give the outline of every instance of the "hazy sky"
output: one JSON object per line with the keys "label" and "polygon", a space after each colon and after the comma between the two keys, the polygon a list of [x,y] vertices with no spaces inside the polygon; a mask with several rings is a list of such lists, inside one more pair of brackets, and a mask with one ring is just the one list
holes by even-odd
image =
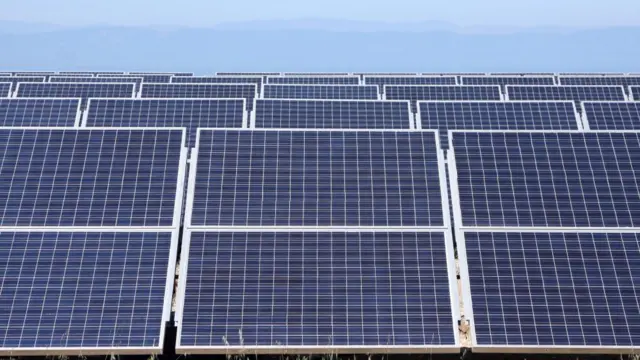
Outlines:
{"label": "hazy sky", "polygon": [[634,0],[419,0],[201,0],[4,0],[0,14],[0,20],[44,22],[68,25],[107,24],[140,25],[175,25],[208,26],[223,22],[279,19],[324,18],[399,22],[404,21],[444,21],[466,26],[470,25],[573,26],[609,26],[640,25],[640,0]]}

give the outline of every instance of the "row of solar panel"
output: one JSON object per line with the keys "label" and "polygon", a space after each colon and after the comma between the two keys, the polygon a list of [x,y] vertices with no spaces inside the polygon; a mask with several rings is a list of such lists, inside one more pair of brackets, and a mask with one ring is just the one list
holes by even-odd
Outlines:
{"label": "row of solar panel", "polygon": [[[460,351],[457,323],[460,319],[453,244],[450,235],[444,160],[435,131],[200,129],[191,159],[177,305],[178,351],[186,353],[247,351],[266,352],[417,352]],[[639,216],[640,132],[451,132],[450,170],[456,227],[463,231],[458,239],[465,316],[471,321],[474,348],[492,351],[598,351],[634,352],[640,342],[637,272],[640,267]],[[5,312],[0,315],[1,352],[9,354],[94,353],[134,353],[160,351],[170,307],[185,164],[184,129],[0,129],[0,198],[3,208],[0,250]]]}
{"label": "row of solar panel", "polygon": [[193,147],[197,128],[205,127],[234,128],[381,129],[433,129],[441,132],[443,148],[448,146],[447,130],[578,130],[583,129],[606,130],[640,130],[640,102],[582,102],[582,119],[571,101],[419,101],[415,124],[406,101],[255,99],[255,109],[249,118],[245,108],[245,99],[90,99],[82,117],[80,99],[32,98],[0,99],[0,126],[80,126],[109,127],[186,127],[188,131],[188,146]]}

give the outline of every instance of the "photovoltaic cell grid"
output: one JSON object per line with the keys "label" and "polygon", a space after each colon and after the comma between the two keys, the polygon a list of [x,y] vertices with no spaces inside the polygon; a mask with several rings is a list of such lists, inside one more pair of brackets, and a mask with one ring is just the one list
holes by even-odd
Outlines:
{"label": "photovoltaic cell grid", "polygon": [[318,129],[410,129],[412,121],[408,102],[404,101],[315,100],[256,99],[256,109],[252,114],[256,128],[276,128],[293,129],[297,128]]}
{"label": "photovoltaic cell grid", "polygon": [[575,73],[560,73],[557,75],[562,76],[622,76],[626,74],[622,73],[579,73],[581,72]]}
{"label": "photovoltaic cell grid", "polygon": [[433,86],[427,85],[386,85],[384,91],[385,99],[392,100],[410,100],[413,113],[417,112],[417,106],[416,102],[422,100],[501,100],[501,91],[499,86],[490,85],[484,86],[470,86],[448,85]]}
{"label": "photovoltaic cell grid", "polygon": [[463,85],[499,85],[503,88],[508,85],[555,85],[555,78],[552,76],[462,76],[460,79]]}
{"label": "photovoltaic cell grid", "polygon": [[630,86],[629,89],[630,94],[630,99],[634,101],[640,101],[640,86]]}
{"label": "photovoltaic cell grid", "polygon": [[263,78],[261,77],[250,77],[234,76],[236,77],[228,76],[222,76],[200,77],[190,77],[184,76],[182,77],[175,77],[171,79],[171,83],[206,83],[223,84],[227,83],[236,84],[256,84],[259,90],[262,86]]}
{"label": "photovoltaic cell grid", "polygon": [[[444,234],[440,232],[258,232],[194,232],[190,238],[188,268],[178,349],[186,347],[219,347],[221,352],[230,347],[302,347],[307,346],[336,347],[365,346],[391,348],[395,346],[412,347],[426,353],[429,347],[448,346],[454,348],[456,343],[453,324]],[[359,352],[352,347],[349,351]]]}
{"label": "photovoltaic cell grid", "polygon": [[11,73],[0,73],[0,77],[7,77],[11,76]]}
{"label": "photovoltaic cell grid", "polygon": [[126,73],[119,71],[106,71],[86,72],[80,72],[71,71],[67,72],[58,72],[59,75],[67,76],[70,75],[88,75],[92,76],[103,75],[123,75]]}
{"label": "photovoltaic cell grid", "polygon": [[12,85],[10,82],[0,82],[0,97],[8,97],[11,95],[11,91]]}
{"label": "photovoltaic cell grid", "polygon": [[583,115],[591,130],[640,130],[640,103],[636,102],[583,102]]}
{"label": "photovoltaic cell grid", "polygon": [[278,72],[217,72],[216,75],[219,76],[279,76],[282,74]]}
{"label": "photovoltaic cell grid", "polygon": [[0,314],[0,352],[18,353],[38,348],[43,352],[77,348],[90,349],[94,348],[121,349],[126,347],[162,349],[163,310],[168,309],[165,298],[172,234],[168,232],[21,232],[1,231],[0,236],[0,273],[3,295],[0,300],[3,310]]}
{"label": "photovoltaic cell grid", "polygon": [[635,348],[640,344],[640,307],[638,301],[640,293],[637,277],[640,272],[640,241],[638,233],[580,233],[536,232],[532,233],[504,232],[466,232],[465,238],[476,345],[495,347],[505,346],[544,347],[555,346],[574,350],[578,347]]}
{"label": "photovoltaic cell grid", "polygon": [[22,77],[41,76],[48,77],[56,74],[54,73],[56,72],[12,72],[12,75],[18,77]]}
{"label": "photovoltaic cell grid", "polygon": [[11,99],[0,99],[0,126],[12,126],[16,127],[25,126],[59,126],[72,127],[78,125],[80,106],[80,99],[48,99],[26,98],[13,98]]}
{"label": "photovoltaic cell grid", "polygon": [[284,73],[283,76],[349,76],[352,74],[346,72],[342,73],[337,72],[331,73],[332,72],[327,73],[319,72],[321,73],[307,72],[301,72],[297,73]]}
{"label": "photovoltaic cell grid", "polygon": [[141,77],[80,77],[58,76],[52,76],[48,79],[50,83],[132,83],[136,85],[135,88],[138,89],[143,80]]}
{"label": "photovoltaic cell grid", "polygon": [[640,226],[640,186],[637,180],[640,176],[640,133],[582,132],[453,132],[452,141],[457,171],[457,186],[459,197],[459,209],[461,213],[463,226],[520,227],[595,227],[621,228]]}
{"label": "photovoltaic cell grid", "polygon": [[24,83],[31,82],[44,83],[46,79],[45,78],[44,76],[15,76],[11,77],[0,77],[0,82],[3,83],[11,83],[12,85],[12,91],[15,91],[16,88],[18,83]]}
{"label": "photovoltaic cell grid", "polygon": [[246,105],[248,110],[252,110],[253,106],[253,100],[256,96],[257,88],[255,84],[151,84],[143,83],[140,92],[142,98],[232,98],[236,99],[243,98],[246,100]]}
{"label": "photovoltaic cell grid", "polygon": [[640,85],[640,76],[572,76],[574,77],[566,76],[559,76],[559,85],[578,85],[582,86],[589,85],[608,85],[612,86],[619,85],[623,86],[625,90],[630,86],[636,86]]}
{"label": "photovoltaic cell grid", "polygon": [[380,91],[384,91],[385,85],[456,85],[457,83],[456,77],[432,76],[364,76],[364,84],[369,85],[379,85]]}
{"label": "photovoltaic cell grid", "polygon": [[623,88],[620,86],[513,86],[509,85],[506,92],[508,100],[571,100],[576,102],[578,108],[581,101],[624,101],[626,100]]}
{"label": "photovoltaic cell grid", "polygon": [[345,76],[341,77],[337,76],[327,76],[323,77],[319,76],[294,76],[290,77],[268,77],[266,84],[305,84],[309,85],[316,84],[320,84],[351,85],[358,85],[360,81],[359,77],[355,76]]}
{"label": "photovoltaic cell grid", "polygon": [[154,83],[165,84],[170,83],[172,76],[171,74],[142,74],[112,75],[98,74],[97,77],[118,77],[137,78],[142,77],[142,83]]}
{"label": "photovoltaic cell grid", "polygon": [[206,130],[200,129],[193,195],[193,202],[190,225],[205,226],[443,226],[443,202],[440,185],[439,156],[435,132],[361,131],[299,131],[277,130],[266,131]]}
{"label": "photovoltaic cell grid", "polygon": [[378,86],[352,85],[272,85],[266,84],[263,88],[263,92],[262,97],[266,99],[335,99],[368,100],[378,100]]}
{"label": "photovoltaic cell grid", "polygon": [[157,75],[164,76],[168,75],[177,76],[192,76],[195,74],[192,72],[163,72],[165,73],[159,72],[129,72],[126,74],[135,76],[138,75],[147,75],[145,76],[152,75]]}
{"label": "photovoltaic cell grid", "polygon": [[173,226],[176,202],[181,150],[184,142],[183,131],[174,129],[114,130],[92,129],[6,129],[0,129],[0,226]]}
{"label": "photovoltaic cell grid", "polygon": [[62,98],[81,98],[84,107],[88,98],[133,98],[135,91],[135,84],[119,83],[19,83],[16,93],[16,97],[39,97]]}
{"label": "photovoltaic cell grid", "polygon": [[245,117],[244,99],[90,99],[86,114],[85,126],[106,127],[187,127],[188,141],[188,148],[194,147],[198,127],[204,127],[241,128]]}
{"label": "photovoltaic cell grid", "polygon": [[448,135],[448,130],[579,130],[577,114],[572,102],[506,102],[484,101],[473,102],[459,101],[434,101],[432,102],[418,102],[419,111],[418,120],[422,129],[434,129],[440,132],[440,144],[445,148],[449,148]]}
{"label": "photovoltaic cell grid", "polygon": [[528,72],[520,73],[504,72],[502,73],[498,72],[496,73],[489,73],[489,76],[520,76],[524,77],[531,76],[554,76],[555,74],[551,72]]}

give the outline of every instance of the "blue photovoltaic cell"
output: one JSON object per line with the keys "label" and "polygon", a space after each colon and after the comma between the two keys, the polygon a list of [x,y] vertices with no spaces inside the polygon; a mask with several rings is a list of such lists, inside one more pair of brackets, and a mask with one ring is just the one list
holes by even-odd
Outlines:
{"label": "blue photovoltaic cell", "polygon": [[501,101],[501,91],[499,86],[490,85],[484,86],[470,86],[448,85],[435,86],[395,85],[387,85],[384,91],[386,100],[410,100],[413,113],[417,112],[417,107],[416,102],[422,100],[494,100]]}
{"label": "blue photovoltaic cell", "polygon": [[196,232],[191,234],[184,305],[179,346],[209,347],[242,346],[246,347],[267,346],[383,346],[455,346],[444,234],[440,232],[363,232]]}
{"label": "blue photovoltaic cell", "polygon": [[589,130],[640,130],[640,103],[636,102],[583,102],[584,115],[589,125]]}
{"label": "blue photovoltaic cell", "polygon": [[136,89],[138,89],[143,80],[141,77],[82,77],[56,76],[52,76],[48,79],[50,83],[132,83],[136,84]]}
{"label": "blue photovoltaic cell", "polygon": [[200,130],[191,225],[227,226],[443,226],[443,209],[435,132],[362,131]]}
{"label": "blue photovoltaic cell", "polygon": [[419,117],[422,129],[428,129],[439,130],[441,139],[440,143],[443,148],[448,148],[448,130],[579,130],[576,112],[572,102],[507,102],[485,101],[481,102],[439,101],[437,102],[419,102]]}
{"label": "blue photovoltaic cell", "polygon": [[[155,75],[160,76],[164,76],[160,79],[165,79],[163,78],[168,75],[171,76],[192,76],[195,74],[192,72],[178,72],[164,73],[144,72],[129,72],[126,74],[136,76],[140,75],[147,76],[153,76]],[[151,82],[153,81],[149,81],[147,82]]]}
{"label": "blue photovoltaic cell", "polygon": [[364,76],[364,84],[369,85],[379,85],[380,91],[385,92],[384,86],[387,85],[457,85],[456,76],[445,77],[443,76]]}
{"label": "blue photovoltaic cell", "polygon": [[24,83],[31,82],[44,83],[46,79],[44,76],[16,76],[12,77],[0,77],[0,83],[11,83],[12,85],[12,91],[15,91],[16,88],[18,83]]}
{"label": "blue photovoltaic cell", "polygon": [[219,76],[278,76],[282,74],[278,72],[277,72],[217,72],[216,75]]}
{"label": "blue photovoltaic cell", "polygon": [[369,101],[347,100],[293,100],[271,99],[257,99],[255,112],[255,128],[300,128],[319,129],[323,128],[330,129],[410,129],[411,117],[408,103],[403,101]]}
{"label": "blue photovoltaic cell", "polygon": [[257,88],[255,84],[148,84],[144,83],[141,88],[141,98],[232,98],[236,99],[243,98],[246,100],[246,105],[248,110],[253,109],[253,100],[256,96]]}
{"label": "blue photovoltaic cell", "polygon": [[378,100],[378,86],[350,85],[268,85],[264,85],[262,97],[266,99],[332,99],[355,100]]}
{"label": "blue photovoltaic cell", "polygon": [[80,99],[47,99],[25,98],[14,98],[10,99],[0,99],[0,126],[61,126],[72,127],[76,125],[76,121],[79,117],[79,113]]}
{"label": "blue photovoltaic cell", "polygon": [[188,148],[194,147],[197,127],[242,128],[245,111],[243,99],[90,99],[86,114],[86,126],[107,127],[186,127],[188,134]]}
{"label": "blue photovoltaic cell", "polygon": [[336,72],[296,72],[287,72],[282,75],[285,76],[350,76],[351,74],[343,72],[344,73]]}
{"label": "blue photovoltaic cell", "polygon": [[116,75],[110,75],[98,74],[97,77],[119,77],[138,78],[142,77],[144,83],[154,83],[165,84],[170,83],[172,76],[171,74],[138,74]]}
{"label": "blue photovoltaic cell", "polygon": [[513,346],[542,347],[555,346],[575,349],[579,346],[598,347],[637,347],[640,343],[640,285],[637,281],[640,271],[640,239],[637,233],[555,233],[543,232],[527,233],[482,232],[478,233],[465,233],[465,239],[475,333],[478,346]]}
{"label": "blue photovoltaic cell", "polygon": [[488,75],[490,76],[524,76],[522,77],[529,76],[552,76],[556,75],[552,72],[526,72],[522,73],[512,72],[493,72]]}
{"label": "blue photovoltaic cell", "polygon": [[183,131],[170,129],[163,130],[41,129],[6,129],[0,129],[0,226],[172,226],[175,212],[181,149],[183,145]]}
{"label": "blue photovoltaic cell", "polygon": [[57,74],[65,76],[72,75],[86,75],[90,76],[105,75],[123,75],[126,73],[119,71],[107,71],[87,72],[81,72],[70,71],[66,72],[60,72]]}
{"label": "blue photovoltaic cell", "polygon": [[119,83],[20,83],[16,93],[18,97],[38,97],[61,98],[81,98],[84,106],[88,98],[132,98],[134,95],[135,84]]}
{"label": "blue photovoltaic cell", "polygon": [[490,133],[454,132],[452,140],[455,155],[462,222],[463,226],[491,226],[588,227],[640,227],[640,182],[640,133],[580,132],[546,132],[530,133],[496,132]]}
{"label": "blue photovoltaic cell", "polygon": [[640,86],[631,86],[630,89],[630,94],[631,100],[636,101],[640,101]]}
{"label": "blue photovoltaic cell", "polygon": [[509,100],[571,100],[576,102],[578,107],[581,101],[624,101],[626,100],[623,88],[620,86],[507,86],[507,95]]}
{"label": "blue photovoltaic cell", "polygon": [[9,97],[11,93],[12,84],[9,82],[0,82],[0,97]]}
{"label": "blue photovoltaic cell", "polygon": [[0,351],[40,349],[45,352],[47,348],[119,348],[130,347],[161,348],[163,343],[161,334],[170,252],[172,233],[140,232],[16,232],[2,231],[0,235],[0,275],[2,279],[2,294],[0,304],[3,310],[0,314]]}
{"label": "blue photovoltaic cell", "polygon": [[630,86],[636,86],[640,85],[640,76],[590,76],[559,76],[559,85],[579,85],[583,86],[588,85],[622,85],[626,89]]}
{"label": "blue photovoltaic cell", "polygon": [[305,84],[309,85],[316,84],[354,85],[358,85],[360,80],[358,76],[345,76],[341,77],[337,76],[330,76],[326,77],[316,76],[297,76],[293,77],[268,77],[266,84]]}
{"label": "blue photovoltaic cell", "polygon": [[461,76],[461,85],[499,85],[504,88],[507,85],[555,85],[555,80],[553,76],[526,76],[528,77],[520,76],[479,76],[475,77],[471,76]]}
{"label": "blue photovoltaic cell", "polygon": [[256,84],[259,90],[262,87],[263,78],[259,76],[250,77],[232,76],[213,76],[207,77],[203,76],[193,77],[183,76],[181,77],[175,77],[171,79],[171,83],[206,83],[223,84],[227,83],[234,84]]}
{"label": "blue photovoltaic cell", "polygon": [[570,73],[562,73],[562,72],[557,75],[562,76],[621,76],[626,75],[623,73],[582,73],[578,72]]}

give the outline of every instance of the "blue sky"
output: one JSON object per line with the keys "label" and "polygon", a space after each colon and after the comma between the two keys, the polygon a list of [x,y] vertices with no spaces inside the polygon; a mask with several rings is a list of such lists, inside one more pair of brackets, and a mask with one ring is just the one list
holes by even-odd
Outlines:
{"label": "blue sky", "polygon": [[512,26],[572,26],[591,27],[640,25],[640,0],[634,0],[419,0],[201,0],[32,0],[5,0],[2,5],[0,20],[43,22],[70,25],[112,24],[117,25],[173,25],[210,26],[223,22],[308,18],[324,18],[397,22],[408,21],[443,21],[465,26],[475,25]]}

